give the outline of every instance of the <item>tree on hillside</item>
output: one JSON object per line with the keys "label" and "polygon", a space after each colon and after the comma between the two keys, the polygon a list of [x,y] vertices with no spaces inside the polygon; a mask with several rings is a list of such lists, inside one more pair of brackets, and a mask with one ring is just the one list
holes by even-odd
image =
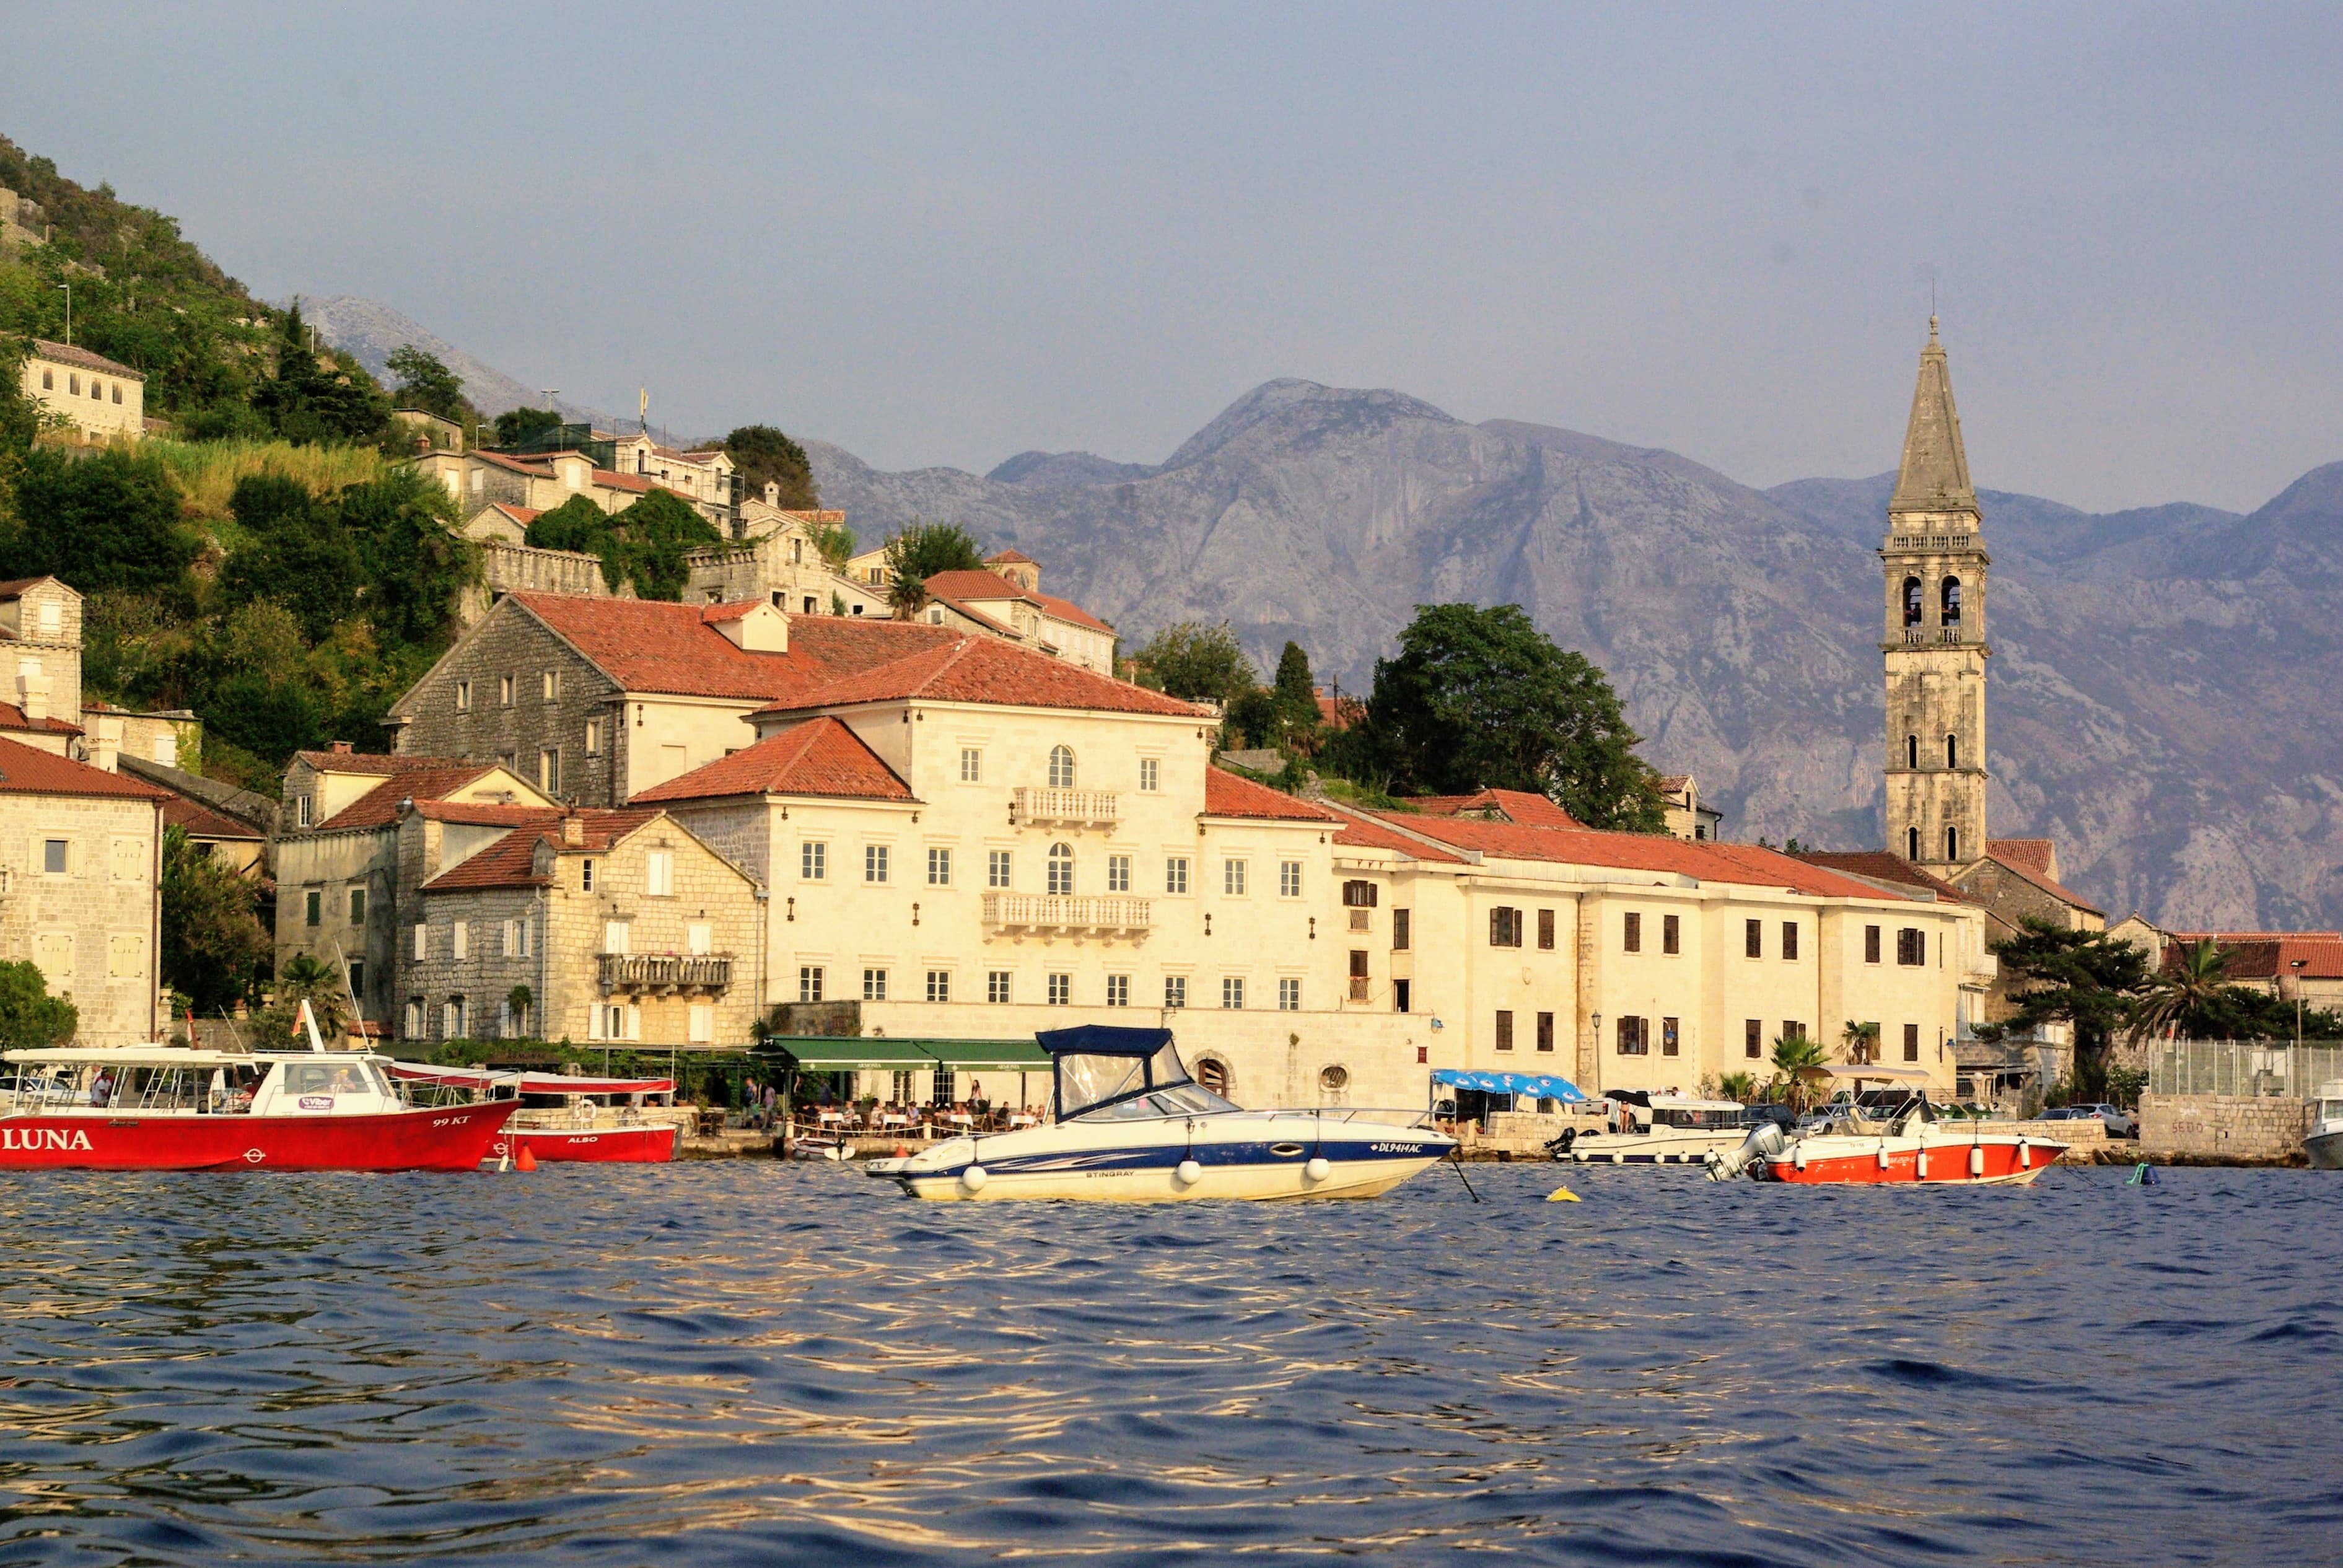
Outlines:
{"label": "tree on hillside", "polygon": [[162,976],[166,983],[187,998],[199,1013],[210,1014],[244,1000],[272,946],[256,914],[256,890],[249,881],[215,860],[175,825],[166,829],[161,886]]}
{"label": "tree on hillside", "polygon": [[1314,678],[1306,652],[1296,642],[1289,640],[1283,648],[1273,679],[1272,691],[1282,743],[1306,752],[1313,750],[1322,727]]}
{"label": "tree on hillside", "polygon": [[507,447],[518,446],[560,425],[563,421],[557,411],[528,407],[514,408],[498,416],[493,423],[497,446]]}
{"label": "tree on hillside", "polygon": [[464,395],[462,378],[434,356],[410,343],[391,353],[387,361],[387,368],[400,379],[393,396],[397,407],[423,410],[458,423],[478,417]]}
{"label": "tree on hillside", "polygon": [[688,503],[669,491],[655,489],[612,518],[613,526],[623,543],[625,568],[643,598],[679,600],[689,573],[682,558],[686,551],[723,541],[719,530]]}
{"label": "tree on hillside", "polygon": [[40,407],[22,387],[22,367],[26,350],[23,343],[0,337],[0,530],[8,527],[15,517],[16,482],[40,427]]}
{"label": "tree on hillside", "polygon": [[116,588],[155,589],[178,587],[198,550],[197,539],[180,521],[177,492],[167,471],[151,456],[116,447],[87,457],[40,446],[24,456],[15,483],[15,518],[0,527],[0,577],[60,576],[85,594]]}
{"label": "tree on hillside", "polygon": [[1231,627],[1225,621],[1217,625],[1196,622],[1175,623],[1160,630],[1134,655],[1134,661],[1160,689],[1178,699],[1233,703],[1258,685],[1256,672]]}
{"label": "tree on hillside", "polygon": [[365,370],[346,354],[315,348],[297,300],[279,323],[274,376],[255,388],[251,402],[277,435],[297,443],[357,442],[377,440],[384,434],[390,411],[390,401]]}
{"label": "tree on hillside", "polygon": [[856,536],[850,528],[842,524],[817,524],[809,528],[809,532],[816,549],[827,565],[834,571],[843,571],[856,552]]}
{"label": "tree on hillside", "polygon": [[364,574],[359,556],[335,506],[316,504],[307,487],[282,476],[261,474],[241,478],[231,496],[230,511],[245,533],[245,541],[228,555],[217,579],[226,602],[233,607],[264,598],[276,599],[293,612],[306,638],[314,641],[327,637],[337,624],[354,612]]}
{"label": "tree on hillside", "polygon": [[341,524],[356,547],[367,578],[364,599],[367,618],[384,647],[443,650],[450,638],[463,590],[480,579],[479,551],[458,529],[454,498],[415,467],[396,467],[378,479],[345,487],[335,500]]}
{"label": "tree on hillside", "polygon": [[2145,953],[2132,943],[2102,932],[2069,930],[2027,916],[2021,935],[2005,940],[1996,951],[2017,1011],[2007,1022],[2022,1030],[2048,1020],[2069,1023],[2074,1036],[2073,1092],[2078,1099],[2097,1100],[2106,1089],[2106,1055],[2114,1034],[2131,1018],[2137,1000],[2149,986]]}
{"label": "tree on hillside", "polygon": [[77,1009],[68,996],[50,997],[45,977],[36,965],[29,961],[0,961],[0,1050],[35,1050],[54,1048],[71,1040],[78,1026]]}
{"label": "tree on hillside", "polygon": [[927,603],[926,581],[947,570],[983,570],[981,549],[972,536],[955,525],[913,523],[889,539],[883,556],[889,575],[889,601],[900,618],[913,618]]}
{"label": "tree on hillside", "polygon": [[1363,741],[1396,789],[1441,794],[1501,788],[1546,794],[1592,828],[1656,832],[1664,823],[1654,772],[1634,751],[1640,738],[1626,724],[1621,701],[1601,670],[1577,652],[1562,649],[1538,630],[1520,606],[1420,605],[1414,618],[1402,633],[1396,658],[1378,661]]}
{"label": "tree on hillside", "polygon": [[785,509],[809,510],[819,508],[817,488],[807,455],[799,445],[779,429],[763,424],[738,427],[724,438],[723,448],[733,461],[743,498],[762,500],[767,482],[779,485],[778,505]]}

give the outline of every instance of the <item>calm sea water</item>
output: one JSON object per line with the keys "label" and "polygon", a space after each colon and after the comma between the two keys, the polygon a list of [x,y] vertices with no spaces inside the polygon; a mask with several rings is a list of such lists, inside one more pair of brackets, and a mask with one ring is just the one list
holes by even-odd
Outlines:
{"label": "calm sea water", "polygon": [[[1476,1167],[1479,1205],[1442,1169],[1375,1202],[1267,1206],[918,1205],[850,1172],[758,1161],[456,1178],[0,1176],[8,1245],[0,1310],[0,1562],[937,1563],[1064,1553],[1094,1562],[1207,1561],[1276,1552],[1427,1560],[1471,1552],[1566,1563],[2331,1563],[2343,1559],[2343,1176],[2181,1170],[2142,1190],[2114,1171],[2053,1171],[2036,1190],[1911,1193],[1710,1185],[1694,1172]],[[1565,1180],[1583,1203],[1540,1201]]]}

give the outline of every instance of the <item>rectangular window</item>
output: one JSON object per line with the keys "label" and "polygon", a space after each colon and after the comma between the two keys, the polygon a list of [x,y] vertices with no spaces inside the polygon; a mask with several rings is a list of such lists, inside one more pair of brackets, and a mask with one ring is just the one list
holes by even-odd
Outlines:
{"label": "rectangular window", "polygon": [[949,1003],[951,999],[950,974],[949,970],[926,970],[926,1000],[930,1003]]}
{"label": "rectangular window", "polygon": [[819,1002],[823,1000],[824,970],[822,966],[804,965],[799,969],[799,1002]]}
{"label": "rectangular window", "polygon": [[414,960],[419,961],[428,960],[427,925],[418,921],[412,927],[411,953]]}
{"label": "rectangular window", "polygon": [[1299,1011],[1302,1008],[1302,980],[1298,978],[1282,978],[1279,981],[1278,1002],[1279,1010],[1284,1011]]}
{"label": "rectangular window", "polygon": [[1520,948],[1523,944],[1523,911],[1517,908],[1499,906],[1490,910],[1490,946]]}
{"label": "rectangular window", "polygon": [[1410,980],[1395,979],[1393,983],[1393,1010],[1402,1013],[1411,1012],[1412,985]]}
{"label": "rectangular window", "polygon": [[1535,1050],[1542,1053],[1552,1053],[1554,1050],[1554,1014],[1550,1011],[1539,1011],[1536,1015]]}
{"label": "rectangular window", "polygon": [[1169,1009],[1184,1009],[1187,1001],[1187,979],[1183,976],[1166,976],[1164,983],[1164,1008]]}
{"label": "rectangular window", "polygon": [[1879,964],[1882,960],[1882,928],[1877,925],[1866,925],[1865,929],[1864,961],[1869,964]]}
{"label": "rectangular window", "polygon": [[304,900],[305,924],[310,927],[321,926],[322,891],[316,890],[306,891]]}
{"label": "rectangular window", "polygon": [[1785,920],[1782,926],[1782,956],[1785,960],[1795,960],[1798,958],[1799,929],[1797,922]]}
{"label": "rectangular window", "polygon": [[313,825],[313,798],[306,793],[297,797],[297,825],[306,828]]}
{"label": "rectangular window", "polygon": [[1514,1050],[1513,1030],[1513,1012],[1509,1010],[1498,1010],[1495,1013],[1494,1050],[1501,1052],[1511,1052]]}
{"label": "rectangular window", "polygon": [[1670,914],[1663,917],[1663,953],[1666,955],[1679,955],[1681,951],[1681,923],[1679,915]]}
{"label": "rectangular window", "polygon": [[1223,891],[1225,896],[1244,896],[1247,890],[1248,863],[1244,859],[1228,859],[1223,861]]}
{"label": "rectangular window", "polygon": [[1900,928],[1897,933],[1896,947],[1896,961],[1899,966],[1915,967],[1925,964],[1926,950],[1925,931],[1915,928]]}
{"label": "rectangular window", "polygon": [[1639,1016],[1626,1015],[1616,1020],[1616,1053],[1624,1056],[1644,1056],[1649,1054],[1648,1020]]}
{"label": "rectangular window", "polygon": [[866,968],[862,972],[862,1000],[866,1001],[884,1001],[888,1000],[889,971],[882,968]]}
{"label": "rectangular window", "polygon": [[673,870],[674,858],[671,850],[652,849],[646,852],[646,895],[655,897],[673,897]]}
{"label": "rectangular window", "polygon": [[1782,1038],[1804,1038],[1806,1033],[1805,1026],[1802,1020],[1786,1020],[1782,1022]]}
{"label": "rectangular window", "polygon": [[826,880],[826,842],[808,840],[800,844],[800,879],[806,880]]}
{"label": "rectangular window", "polygon": [[347,984],[353,996],[362,1000],[367,994],[365,960],[350,960],[347,969]]}
{"label": "rectangular window", "polygon": [[1751,919],[1745,921],[1745,956],[1755,960],[1762,957],[1762,920]]}
{"label": "rectangular window", "polygon": [[1069,1005],[1071,1000],[1071,975],[1066,973],[1052,972],[1046,975],[1046,1004],[1054,1007]]}
{"label": "rectangular window", "polygon": [[148,870],[147,857],[141,852],[145,846],[140,839],[117,838],[111,840],[109,876],[116,880],[145,880]]}
{"label": "rectangular window", "polygon": [[[712,952],[712,928],[709,922],[696,921],[687,924],[687,952],[692,956],[710,956]],[[524,922],[521,927],[525,936],[528,926]],[[524,940],[524,953],[527,945]]]}
{"label": "rectangular window", "polygon": [[1107,865],[1107,890],[1111,893],[1129,893],[1131,890],[1131,857],[1126,854],[1109,855]]}
{"label": "rectangular window", "polygon": [[1556,912],[1551,909],[1541,909],[1538,912],[1538,929],[1537,946],[1540,950],[1548,951],[1554,950],[1556,940]]}
{"label": "rectangular window", "polygon": [[990,1004],[1006,1004],[1011,1001],[1011,971],[993,970],[987,973],[987,1001]]}
{"label": "rectangular window", "polygon": [[455,709],[459,712],[468,711],[471,707],[471,685],[468,679],[461,679],[455,682],[454,696]]}
{"label": "rectangular window", "polygon": [[509,708],[513,705],[515,682],[513,677],[507,675],[500,678],[499,684],[500,707]]}
{"label": "rectangular window", "polygon": [[960,754],[960,777],[961,781],[972,783],[982,782],[982,753],[979,748],[961,748]]}
{"label": "rectangular window", "polygon": [[1342,902],[1345,907],[1372,909],[1377,905],[1377,887],[1373,882],[1363,879],[1351,879],[1342,884]]}
{"label": "rectangular window", "polygon": [[451,928],[451,958],[458,960],[468,958],[468,921],[459,920],[453,922]]}
{"label": "rectangular window", "polygon": [[590,859],[584,859],[580,864],[580,887],[582,891],[590,892],[594,890],[594,871],[595,862]]}
{"label": "rectangular window", "polygon": [[352,888],[347,890],[347,912],[348,923],[355,925],[364,925],[367,913],[367,890],[363,888]]}
{"label": "rectangular window", "polygon": [[45,875],[64,875],[67,871],[69,860],[68,840],[62,839],[45,839],[43,869]]}
{"label": "rectangular window", "polygon": [[944,887],[951,886],[951,850],[947,847],[930,846],[927,852],[927,882],[929,886]]}
{"label": "rectangular window", "polygon": [[1405,909],[1395,909],[1392,913],[1393,950],[1410,950],[1412,938],[1412,910]]}
{"label": "rectangular window", "polygon": [[541,749],[539,762],[539,786],[542,791],[549,795],[558,793],[561,787],[560,753],[558,748]]}
{"label": "rectangular window", "polygon": [[1919,1059],[1919,1026],[1916,1023],[1907,1023],[1903,1026],[1903,1061],[1909,1063],[1918,1062]]}
{"label": "rectangular window", "polygon": [[605,921],[602,952],[610,955],[628,955],[630,951],[630,923],[624,920]]}
{"label": "rectangular window", "polygon": [[1642,934],[1640,913],[1628,911],[1624,918],[1624,950],[1630,953],[1640,953],[1642,947]]}
{"label": "rectangular window", "polygon": [[1662,1020],[1662,1056],[1674,1058],[1679,1054],[1680,1039],[1679,1034],[1679,1019],[1664,1016]]}
{"label": "rectangular window", "polygon": [[144,938],[134,934],[116,934],[110,936],[108,945],[108,979],[122,980],[141,978],[144,966]]}
{"label": "rectangular window", "polygon": [[688,1019],[689,1042],[696,1044],[712,1044],[714,1038],[714,1006],[708,1003],[693,1003],[689,1005]]}
{"label": "rectangular window", "polygon": [[1183,857],[1171,857],[1166,859],[1165,889],[1166,894],[1186,894],[1189,887],[1189,860]]}
{"label": "rectangular window", "polygon": [[409,1000],[404,1010],[403,1035],[406,1039],[417,1040],[422,1037],[424,1030],[424,1005],[420,1000]]}
{"label": "rectangular window", "polygon": [[1245,1003],[1245,982],[1242,977],[1229,976],[1222,979],[1221,1005],[1223,1010],[1243,1010]]}
{"label": "rectangular window", "polygon": [[466,1037],[466,1007],[463,998],[451,998],[443,1004],[443,1039],[458,1040]]}
{"label": "rectangular window", "polygon": [[1279,897],[1285,899],[1299,899],[1302,892],[1302,862],[1296,860],[1280,861],[1279,875]]}
{"label": "rectangular window", "polygon": [[587,720],[584,726],[584,752],[589,756],[598,755],[601,753],[603,727],[602,720],[597,719]]}
{"label": "rectangular window", "polygon": [[1106,992],[1105,1004],[1110,1007],[1126,1007],[1130,1006],[1131,976],[1116,974],[1106,976]]}
{"label": "rectangular window", "polygon": [[1147,758],[1139,760],[1139,789],[1142,792],[1157,792],[1160,788],[1160,759]]}
{"label": "rectangular window", "polygon": [[561,694],[561,676],[558,670],[549,670],[543,673],[541,679],[542,699],[548,703],[558,701]]}
{"label": "rectangular window", "polygon": [[1753,1060],[1759,1059],[1763,1056],[1762,1022],[1755,1018],[1745,1020],[1745,1057]]}
{"label": "rectangular window", "polygon": [[989,852],[987,883],[990,888],[1005,890],[1011,886],[1011,851],[996,849]]}
{"label": "rectangular window", "polygon": [[870,885],[884,885],[890,880],[890,848],[883,845],[866,845],[865,860],[865,883]]}

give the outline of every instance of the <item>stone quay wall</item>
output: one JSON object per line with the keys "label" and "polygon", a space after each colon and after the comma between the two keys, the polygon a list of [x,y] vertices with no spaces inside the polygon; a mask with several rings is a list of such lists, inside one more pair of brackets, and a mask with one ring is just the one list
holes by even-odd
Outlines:
{"label": "stone quay wall", "polygon": [[2150,1157],[2281,1162],[2300,1160],[2312,1111],[2311,1103],[2298,1099],[2265,1096],[2168,1095],[2143,1094],[2139,1116],[2142,1152]]}

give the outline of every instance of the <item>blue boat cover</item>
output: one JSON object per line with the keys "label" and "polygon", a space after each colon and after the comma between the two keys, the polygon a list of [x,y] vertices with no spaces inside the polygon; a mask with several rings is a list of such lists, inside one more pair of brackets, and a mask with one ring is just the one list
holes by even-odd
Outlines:
{"label": "blue boat cover", "polygon": [[1432,1074],[1433,1082],[1492,1093],[1504,1093],[1569,1103],[1585,1102],[1587,1097],[1570,1081],[1555,1076],[1440,1068]]}
{"label": "blue boat cover", "polygon": [[1035,1038],[1041,1048],[1051,1055],[1087,1054],[1150,1057],[1173,1040],[1172,1032],[1167,1029],[1088,1025],[1038,1032]]}

